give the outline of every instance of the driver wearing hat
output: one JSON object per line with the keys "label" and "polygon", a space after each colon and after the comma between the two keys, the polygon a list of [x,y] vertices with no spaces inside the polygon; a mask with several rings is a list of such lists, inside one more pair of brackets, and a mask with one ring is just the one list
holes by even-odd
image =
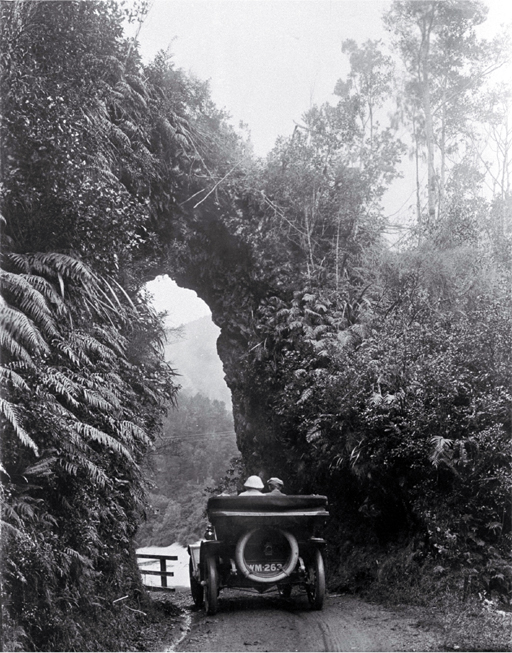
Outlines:
{"label": "driver wearing hat", "polygon": [[239,496],[258,495],[262,495],[262,491],[264,488],[264,484],[259,476],[254,475],[249,477],[244,484],[245,490],[238,495]]}

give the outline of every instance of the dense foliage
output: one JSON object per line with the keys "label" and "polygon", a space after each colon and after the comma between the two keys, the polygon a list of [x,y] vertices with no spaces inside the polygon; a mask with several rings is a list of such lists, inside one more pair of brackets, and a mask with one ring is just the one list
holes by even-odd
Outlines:
{"label": "dense foliage", "polygon": [[[483,81],[503,55],[502,42],[484,43],[477,39],[474,27],[485,19],[485,9],[478,1],[459,4],[395,2],[387,18],[404,58],[405,88],[411,96],[414,116],[398,110],[385,130],[378,123],[379,100],[392,84],[390,63],[373,41],[359,47],[351,41],[343,45],[353,64],[348,79],[337,82],[338,105],[311,109],[304,117],[304,124],[289,140],[281,139],[270,155],[260,182],[264,188],[255,247],[261,246],[260,255],[279,262],[274,289],[259,303],[243,359],[246,401],[239,422],[258,425],[247,429],[241,447],[252,471],[278,472],[295,491],[325,491],[332,499],[333,564],[338,586],[359,587],[358,573],[368,580],[386,576],[375,559],[385,559],[387,547],[404,542],[403,575],[417,580],[422,566],[442,577],[456,568],[463,587],[494,592],[506,599],[512,589],[511,542],[511,375],[511,226],[506,182],[492,186],[493,166],[509,172],[510,148],[499,161],[490,162],[477,135],[486,131],[489,118],[480,111],[490,92]],[[414,123],[408,146],[416,158],[418,186],[415,229],[390,253],[382,238],[385,227],[379,200],[394,176],[401,147],[391,126]],[[474,71],[471,105],[457,95],[464,117],[452,122],[457,84],[465,90],[463,71]],[[426,160],[427,184],[421,189],[422,160]],[[418,74],[412,63],[419,57],[423,67]],[[430,49],[424,44],[427,24]],[[409,17],[406,27],[396,16]],[[478,169],[478,156],[488,164]],[[485,57],[493,51],[489,70]],[[433,90],[428,104],[425,89]]]}
{"label": "dense foliage", "polygon": [[[212,302],[215,317],[223,327],[220,348],[233,394],[238,441],[249,473],[284,476],[288,491],[324,491],[332,499],[332,567],[338,586],[359,587],[358,573],[367,580],[387,577],[374,561],[386,559],[386,549],[403,543],[402,576],[414,580],[434,570],[441,580],[455,570],[463,591],[484,590],[506,598],[512,589],[510,470],[511,231],[509,205],[510,143],[499,135],[507,117],[482,111],[490,97],[507,99],[504,87],[490,87],[490,71],[504,61],[503,39],[489,43],[479,40],[474,28],[486,18],[482,3],[396,2],[389,13],[388,25],[395,31],[404,69],[394,70],[380,43],[343,44],[352,64],[350,75],[335,86],[339,104],[312,108],[290,138],[280,138],[262,167],[249,171],[237,197],[244,219],[230,219],[255,256],[248,273],[255,281],[244,288],[244,267],[238,263],[238,281],[227,298]],[[398,161],[405,148],[411,151],[417,170],[416,224],[390,252],[381,198],[399,172]],[[411,112],[405,113],[400,101],[386,128],[382,122],[393,84],[409,95]],[[493,132],[501,144],[495,161],[480,135]],[[397,140],[397,127],[413,126],[409,137]],[[471,103],[466,101],[467,71],[471,70]],[[411,62],[422,60],[419,73]]]}
{"label": "dense foliage", "polygon": [[120,592],[140,585],[132,553],[132,540],[144,502],[140,464],[153,436],[162,407],[176,392],[171,373],[150,344],[135,353],[132,348],[143,333],[147,343],[158,334],[158,321],[142,302],[137,306],[115,296],[109,283],[95,276],[85,264],[63,254],[6,255],[1,275],[3,303],[2,320],[2,384],[4,520],[2,543],[5,558],[5,590],[11,596],[10,614],[16,615],[19,641],[26,649],[41,641],[51,648],[60,648],[62,639],[85,648],[92,642],[80,632],[75,613],[98,619],[106,606]]}
{"label": "dense foliage", "polygon": [[133,537],[146,505],[141,464],[161,428],[161,421],[178,392],[173,370],[163,360],[164,331],[160,318],[154,314],[142,290],[145,282],[166,262],[180,203],[199,192],[216,170],[212,142],[237,143],[209,99],[207,86],[180,73],[162,56],[143,69],[134,43],[123,38],[123,20],[131,18],[114,2],[12,2],[1,4],[2,120],[1,126],[3,246],[1,266],[2,448],[4,593],[11,602],[2,600],[6,646],[28,650],[119,650],[121,633],[107,625],[115,618],[122,627],[130,613],[112,601],[126,594],[136,602],[143,592],[134,556]]}

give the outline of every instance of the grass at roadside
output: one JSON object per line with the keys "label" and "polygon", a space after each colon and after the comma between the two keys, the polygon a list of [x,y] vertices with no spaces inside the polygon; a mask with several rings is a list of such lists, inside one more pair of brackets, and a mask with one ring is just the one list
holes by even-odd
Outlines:
{"label": "grass at roadside", "polygon": [[427,573],[414,579],[406,577],[387,585],[380,580],[372,584],[363,594],[365,598],[391,605],[405,604],[423,607],[423,616],[420,621],[422,627],[439,631],[442,650],[451,651],[488,651],[499,652],[512,650],[512,610],[498,601],[486,599],[479,595],[464,596],[463,583],[454,575],[450,578],[440,579]]}
{"label": "grass at roadside", "polygon": [[450,570],[417,554],[413,547],[378,549],[374,547],[346,546],[339,549],[329,560],[331,572],[329,585],[331,590],[349,592],[360,595],[364,599],[389,606],[416,606],[421,608],[422,614],[420,625],[438,633],[440,650],[453,651],[512,651],[512,607],[504,595],[487,597],[475,590],[478,580],[475,569],[472,576],[464,576],[460,570]]}
{"label": "grass at roadside", "polygon": [[141,627],[135,646],[131,651],[147,651],[145,652],[168,650],[182,635],[186,610],[191,607],[192,602],[189,590],[178,590],[172,593],[154,592],[149,593],[151,606],[147,614],[147,618]]}
{"label": "grass at roadside", "polygon": [[436,605],[432,610],[442,624],[444,639],[445,650],[468,651],[491,651],[495,652],[512,650],[512,612],[498,611],[495,606],[487,606],[477,599],[472,599],[463,603],[452,598],[445,598],[440,609]]}

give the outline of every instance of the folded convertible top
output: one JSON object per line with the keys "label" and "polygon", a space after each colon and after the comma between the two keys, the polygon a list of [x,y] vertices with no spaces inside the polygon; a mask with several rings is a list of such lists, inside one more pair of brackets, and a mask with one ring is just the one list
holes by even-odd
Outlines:
{"label": "folded convertible top", "polygon": [[327,506],[327,497],[322,495],[281,495],[268,493],[268,494],[241,496],[218,496],[210,498],[207,505],[208,511],[239,512],[284,512],[309,511],[316,512],[320,510],[325,510]]}

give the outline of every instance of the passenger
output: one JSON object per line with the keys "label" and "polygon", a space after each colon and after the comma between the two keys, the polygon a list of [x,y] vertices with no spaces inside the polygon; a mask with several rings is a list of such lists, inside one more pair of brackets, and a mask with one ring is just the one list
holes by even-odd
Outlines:
{"label": "passenger", "polygon": [[244,483],[245,491],[241,492],[238,496],[258,495],[262,495],[262,491],[264,488],[264,484],[259,476],[253,475],[248,478]]}
{"label": "passenger", "polygon": [[267,482],[268,487],[269,486],[270,490],[268,494],[284,494],[282,491],[284,485],[283,481],[278,478],[274,477],[271,477]]}

